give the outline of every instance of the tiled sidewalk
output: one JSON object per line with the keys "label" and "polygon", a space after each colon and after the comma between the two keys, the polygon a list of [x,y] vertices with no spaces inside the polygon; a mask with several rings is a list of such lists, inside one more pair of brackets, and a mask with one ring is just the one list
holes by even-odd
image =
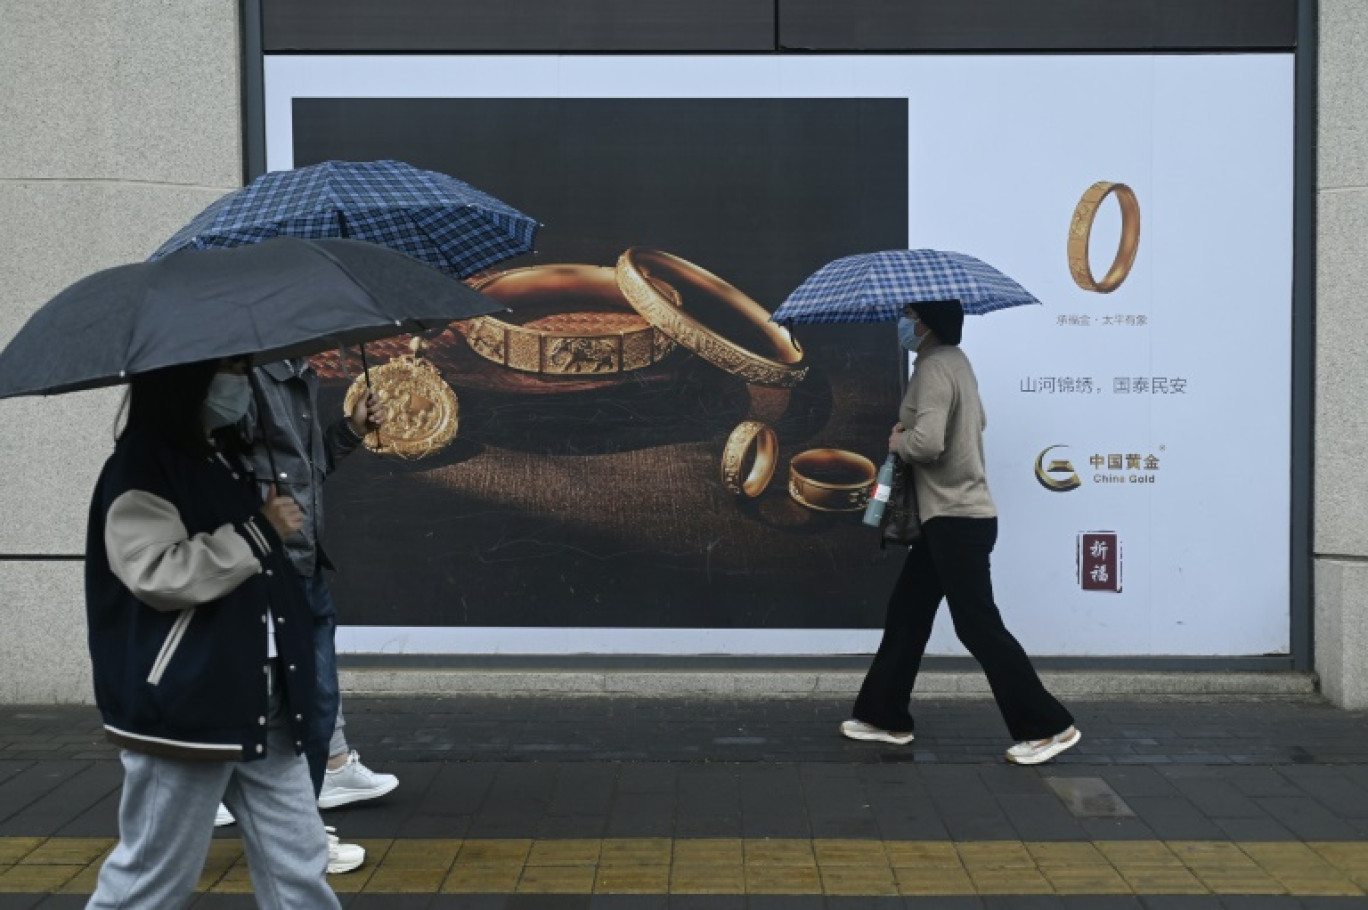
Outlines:
{"label": "tiled sidewalk", "polygon": [[[990,701],[918,702],[918,741],[910,748],[843,741],[835,730],[849,705],[833,700],[757,701],[463,698],[347,701],[349,737],[368,765],[400,775],[400,790],[380,800],[324,813],[346,839],[367,845],[370,858],[360,871],[331,879],[347,906],[359,908],[793,908],[1156,908],[1368,908],[1368,717],[1310,700],[1219,702],[1098,702],[1073,705],[1085,741],[1055,764],[1025,769],[1003,763],[1004,733]],[[0,708],[0,908],[80,908],[114,835],[120,769],[91,708]],[[250,885],[233,828],[216,839],[195,908],[250,908]]]}

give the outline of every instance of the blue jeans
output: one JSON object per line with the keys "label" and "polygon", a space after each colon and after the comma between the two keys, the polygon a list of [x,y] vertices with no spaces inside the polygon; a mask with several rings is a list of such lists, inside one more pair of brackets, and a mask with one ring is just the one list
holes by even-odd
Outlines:
{"label": "blue jeans", "polygon": [[314,619],[314,634],[316,678],[314,708],[305,746],[305,752],[316,797],[321,789],[335,729],[339,725],[340,695],[335,644],[335,632],[337,620],[336,608],[323,572],[319,570],[311,577],[299,577]]}

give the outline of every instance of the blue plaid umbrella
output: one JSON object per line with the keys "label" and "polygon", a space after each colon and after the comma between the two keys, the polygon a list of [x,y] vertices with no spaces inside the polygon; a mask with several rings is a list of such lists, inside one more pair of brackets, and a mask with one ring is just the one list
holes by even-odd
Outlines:
{"label": "blue plaid umbrella", "polygon": [[806,279],[770,317],[779,324],[888,322],[898,320],[907,304],[937,300],[959,300],[966,314],[981,314],[1005,308],[1041,302],[1000,271],[971,256],[955,252],[922,249],[885,251],[851,256],[830,262]]}
{"label": "blue plaid umbrella", "polygon": [[531,251],[539,222],[456,178],[393,160],[367,162],[329,161],[303,168],[267,173],[247,186],[215,201],[159,248],[149,259],[156,260],[182,249],[230,248],[281,236],[313,239],[345,237],[387,246],[461,278],[507,258]]}

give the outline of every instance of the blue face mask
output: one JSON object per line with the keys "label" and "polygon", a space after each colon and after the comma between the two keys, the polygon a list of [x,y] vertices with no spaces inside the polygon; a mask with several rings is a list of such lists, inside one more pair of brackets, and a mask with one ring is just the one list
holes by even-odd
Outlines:
{"label": "blue face mask", "polygon": [[244,375],[228,373],[216,373],[211,381],[204,401],[202,410],[204,423],[208,429],[215,429],[235,424],[247,414],[252,395],[248,377]]}
{"label": "blue face mask", "polygon": [[899,319],[897,326],[899,340],[904,349],[910,353],[915,353],[926,336],[919,336],[915,334],[917,320],[904,316]]}

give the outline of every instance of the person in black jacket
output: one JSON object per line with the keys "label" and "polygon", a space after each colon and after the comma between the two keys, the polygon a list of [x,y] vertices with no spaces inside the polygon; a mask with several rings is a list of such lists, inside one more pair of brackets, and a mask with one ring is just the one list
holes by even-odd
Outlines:
{"label": "person in black jacket", "polygon": [[180,908],[189,904],[205,861],[220,799],[238,816],[258,904],[262,908],[339,908],[325,877],[329,842],[317,810],[303,750],[314,681],[311,617],[280,543],[303,522],[298,504],[273,490],[264,505],[245,462],[246,448],[236,428],[251,398],[243,361],[223,361],[168,368],[132,377],[126,425],[100,475],[91,503],[86,552],[87,619],[96,698],[108,738],[122,747],[125,780],[119,810],[120,841],[103,866],[88,908]]}

